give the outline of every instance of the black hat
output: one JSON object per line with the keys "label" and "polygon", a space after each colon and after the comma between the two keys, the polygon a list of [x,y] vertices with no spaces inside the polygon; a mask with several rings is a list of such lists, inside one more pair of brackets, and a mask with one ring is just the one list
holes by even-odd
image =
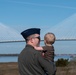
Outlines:
{"label": "black hat", "polygon": [[33,34],[39,34],[40,36],[40,28],[31,28],[26,30],[25,29],[22,33],[21,31],[21,35],[25,38],[23,39],[27,39],[27,37]]}

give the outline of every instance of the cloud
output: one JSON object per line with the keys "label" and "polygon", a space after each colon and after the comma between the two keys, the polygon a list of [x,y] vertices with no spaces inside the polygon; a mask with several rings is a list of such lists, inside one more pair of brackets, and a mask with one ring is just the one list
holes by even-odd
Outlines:
{"label": "cloud", "polygon": [[0,42],[5,41],[14,41],[23,40],[22,36],[19,34],[21,33],[19,33],[15,30],[12,28],[1,23],[0,24]]}
{"label": "cloud", "polygon": [[55,34],[57,39],[69,39],[67,40],[71,39],[75,39],[76,41],[76,33],[75,35],[76,29],[76,13],[74,14],[69,17],[65,19],[61,22],[54,26],[50,28],[44,32],[42,33],[45,34],[45,32],[49,32],[49,31],[54,33]]}
{"label": "cloud", "polygon": [[41,6],[52,7],[61,8],[72,9],[76,9],[76,7],[64,6],[59,5],[55,5],[43,4],[32,3],[28,2],[17,1],[11,0],[12,1],[9,0],[5,0],[8,2],[20,4],[30,5],[35,6]]}

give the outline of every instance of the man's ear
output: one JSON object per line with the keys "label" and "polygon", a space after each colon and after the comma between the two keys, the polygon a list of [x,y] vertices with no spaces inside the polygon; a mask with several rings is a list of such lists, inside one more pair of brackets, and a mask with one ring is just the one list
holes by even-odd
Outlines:
{"label": "man's ear", "polygon": [[34,40],[34,39],[32,37],[30,40],[32,44]]}

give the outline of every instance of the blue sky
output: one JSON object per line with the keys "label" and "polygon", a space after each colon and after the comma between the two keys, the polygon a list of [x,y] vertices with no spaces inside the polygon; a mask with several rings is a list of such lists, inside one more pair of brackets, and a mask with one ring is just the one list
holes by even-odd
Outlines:
{"label": "blue sky", "polygon": [[[61,24],[63,20],[64,21],[67,18],[73,15],[74,14],[76,14],[76,0],[0,0],[0,26],[2,23],[2,27],[3,25],[8,26],[17,30],[21,32],[22,31],[25,29],[32,27],[40,27],[43,31],[41,32],[44,32],[50,29],[51,27]],[[66,28],[66,27],[62,26],[63,27],[64,27],[65,30]],[[60,28],[59,26],[56,28]],[[72,24],[71,22],[70,26]],[[68,29],[69,26],[67,26]],[[75,31],[76,31],[76,30],[74,27]],[[5,36],[4,40],[6,38]],[[74,26],[76,27],[75,24]],[[63,32],[65,31],[64,29]],[[73,33],[74,35],[74,30]],[[69,34],[68,31],[67,33]],[[63,24],[65,24],[64,22]],[[61,34],[60,36],[62,36]],[[74,46],[73,48],[75,48]],[[71,52],[70,50],[69,52]],[[59,35],[59,32],[58,33]]]}
{"label": "blue sky", "polygon": [[15,28],[18,30],[23,29],[23,30],[27,28],[34,27],[39,27],[43,29],[45,29],[53,26],[56,25],[68,17],[76,13],[76,0],[0,0],[0,23],[1,23],[8,26]]}

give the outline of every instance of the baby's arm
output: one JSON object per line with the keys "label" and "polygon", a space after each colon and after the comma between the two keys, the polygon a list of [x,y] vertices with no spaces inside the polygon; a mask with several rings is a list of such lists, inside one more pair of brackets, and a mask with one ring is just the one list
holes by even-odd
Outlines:
{"label": "baby's arm", "polygon": [[36,50],[41,51],[42,55],[43,57],[44,55],[43,48],[41,47],[34,47]]}
{"label": "baby's arm", "polygon": [[43,48],[41,47],[33,47],[37,50],[43,50]]}

